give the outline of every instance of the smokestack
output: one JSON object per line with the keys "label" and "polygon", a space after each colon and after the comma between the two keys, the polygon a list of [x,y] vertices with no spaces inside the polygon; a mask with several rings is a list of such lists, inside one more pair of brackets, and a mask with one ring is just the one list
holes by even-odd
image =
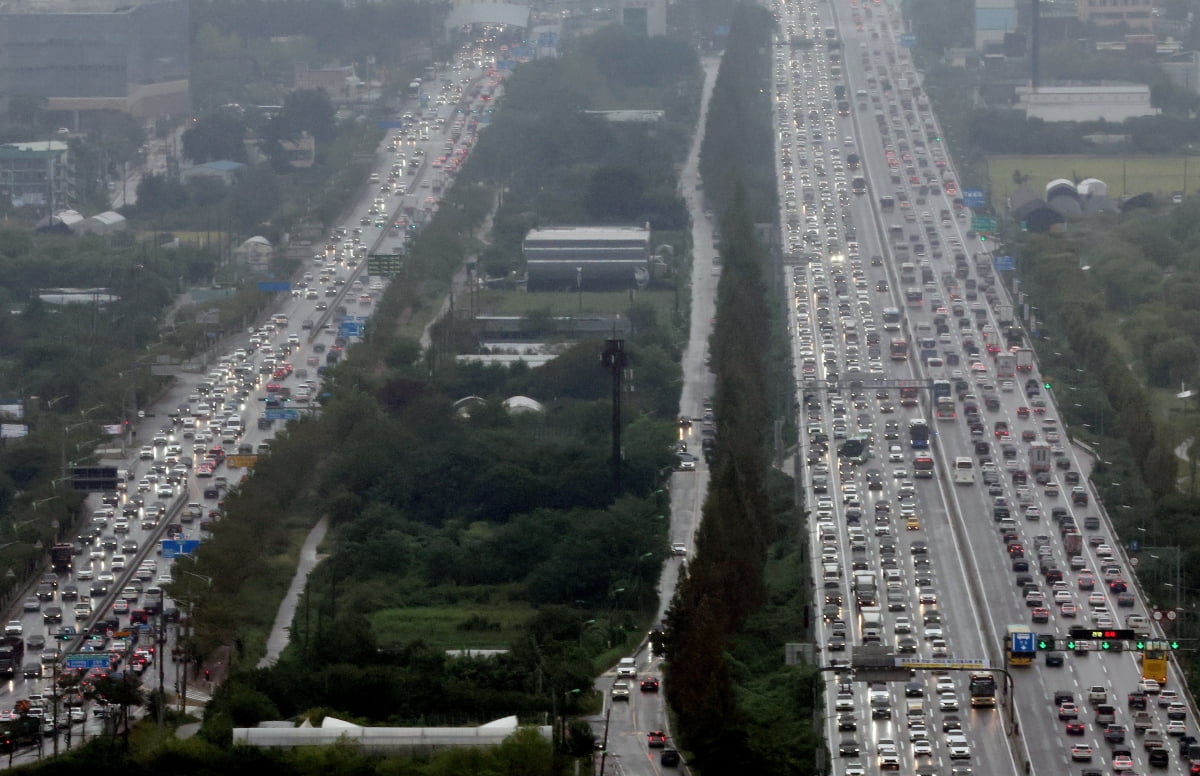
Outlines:
{"label": "smokestack", "polygon": [[1031,43],[1031,87],[1035,92],[1039,85],[1039,49],[1040,5],[1039,0],[1032,0],[1031,29],[1030,41]]}

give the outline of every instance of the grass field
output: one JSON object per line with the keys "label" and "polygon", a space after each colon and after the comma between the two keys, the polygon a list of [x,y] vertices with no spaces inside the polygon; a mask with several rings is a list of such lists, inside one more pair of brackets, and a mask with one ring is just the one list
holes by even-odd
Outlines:
{"label": "grass field", "polygon": [[658,312],[660,322],[669,320],[676,297],[671,290],[594,292],[538,292],[530,293],[518,291],[484,290],[477,295],[476,303],[481,314],[502,315],[523,315],[533,311],[549,310],[552,315],[591,314],[623,314],[629,309],[631,301],[653,306]]}
{"label": "grass field", "polygon": [[1072,155],[1056,156],[993,156],[988,158],[989,197],[994,206],[1003,203],[1016,185],[1013,180],[1013,171],[1018,171],[1024,176],[1029,176],[1028,185],[1040,194],[1048,182],[1060,178],[1077,181],[1087,178],[1097,178],[1108,184],[1109,195],[1114,197],[1129,196],[1147,192],[1163,195],[1178,191],[1192,193],[1200,189],[1200,156],[1194,161],[1185,156],[1158,156],[1120,157]]}
{"label": "grass field", "polygon": [[[532,608],[524,605],[497,602],[480,605],[410,607],[386,609],[371,615],[372,625],[380,646],[384,648],[400,646],[421,639],[436,649],[507,649],[513,641],[522,637],[525,625],[535,612]],[[485,627],[464,627],[469,623]]]}

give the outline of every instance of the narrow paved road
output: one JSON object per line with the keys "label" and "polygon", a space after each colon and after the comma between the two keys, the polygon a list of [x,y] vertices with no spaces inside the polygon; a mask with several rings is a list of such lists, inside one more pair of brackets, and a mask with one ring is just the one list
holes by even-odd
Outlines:
{"label": "narrow paved road", "polygon": [[317,551],[328,530],[328,518],[323,516],[313,527],[302,546],[297,570],[286,595],[281,603],[271,632],[268,637],[266,654],[258,664],[260,668],[269,667],[275,663],[290,640],[290,627],[293,622],[299,599],[304,589],[308,576],[324,556],[318,555]]}

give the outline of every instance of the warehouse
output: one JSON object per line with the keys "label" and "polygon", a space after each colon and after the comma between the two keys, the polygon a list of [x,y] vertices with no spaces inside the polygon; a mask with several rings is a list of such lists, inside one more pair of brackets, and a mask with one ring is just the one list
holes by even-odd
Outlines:
{"label": "warehouse", "polygon": [[588,291],[622,289],[644,286],[649,278],[650,231],[647,227],[621,226],[563,226],[534,229],[526,236],[523,245],[529,290],[553,290]]}

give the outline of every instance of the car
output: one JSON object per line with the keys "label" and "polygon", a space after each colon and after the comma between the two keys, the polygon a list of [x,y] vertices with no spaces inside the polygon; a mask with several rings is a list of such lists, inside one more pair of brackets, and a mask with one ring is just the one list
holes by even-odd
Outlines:
{"label": "car", "polygon": [[23,626],[20,620],[11,620],[13,621],[8,621],[4,628],[4,636],[21,636],[23,632]]}
{"label": "car", "polygon": [[842,732],[851,731],[856,731],[858,726],[858,721],[856,715],[843,713],[838,715],[838,730]]}
{"label": "car", "polygon": [[1070,751],[1072,761],[1083,762],[1090,762],[1093,756],[1093,752],[1090,746],[1086,744],[1077,744],[1072,746]]}
{"label": "car", "polygon": [[960,733],[955,733],[946,736],[945,742],[948,750],[950,759],[968,759],[971,755],[971,750],[969,742],[966,736]]}
{"label": "car", "polygon": [[860,745],[855,739],[846,739],[841,741],[838,748],[839,756],[856,757],[860,755]]}
{"label": "car", "polygon": [[945,712],[959,710],[959,702],[957,696],[951,692],[944,692],[939,695],[939,710]]}
{"label": "car", "polygon": [[25,597],[23,604],[23,611],[30,612],[39,611],[41,607],[41,600],[35,596]]}
{"label": "car", "polygon": [[1079,710],[1076,704],[1072,702],[1064,702],[1058,706],[1058,718],[1061,720],[1073,720],[1078,718],[1079,714]]}
{"label": "car", "polygon": [[1083,736],[1086,732],[1086,727],[1084,723],[1077,720],[1069,720],[1065,726],[1065,734],[1071,736]]}
{"label": "car", "polygon": [[679,753],[677,750],[670,748],[665,748],[660,755],[660,762],[661,766],[672,767],[680,765],[681,759]]}
{"label": "car", "polygon": [[1113,759],[1113,767],[1114,771],[1128,770],[1133,769],[1134,765],[1131,755],[1126,754],[1115,755]]}
{"label": "car", "polygon": [[1165,731],[1168,736],[1176,737],[1180,737],[1186,734],[1187,730],[1186,722],[1179,720],[1169,720],[1165,728]]}
{"label": "car", "polygon": [[1156,695],[1160,693],[1161,688],[1157,680],[1144,678],[1139,680],[1136,686],[1137,690],[1148,695]]}
{"label": "car", "polygon": [[1172,704],[1180,701],[1177,691],[1170,689],[1161,689],[1158,696],[1157,703],[1160,708],[1167,708]]}
{"label": "car", "polygon": [[647,733],[647,745],[652,748],[662,748],[666,746],[667,736],[662,730],[652,730]]}
{"label": "car", "polygon": [[646,676],[641,679],[640,684],[640,690],[643,692],[657,692],[660,687],[660,682],[656,677],[650,676]]}
{"label": "car", "polygon": [[694,471],[696,467],[697,458],[689,453],[682,453],[677,455],[678,463],[678,470],[683,471]]}
{"label": "car", "polygon": [[610,693],[613,701],[623,700],[628,702],[631,694],[629,682],[624,680],[618,680],[613,683]]}
{"label": "car", "polygon": [[912,742],[912,747],[913,755],[919,757],[924,756],[929,757],[933,757],[933,748],[930,742],[924,739],[917,739]]}
{"label": "car", "polygon": [[858,761],[850,761],[846,763],[844,770],[845,776],[866,776],[867,772],[862,762]]}

